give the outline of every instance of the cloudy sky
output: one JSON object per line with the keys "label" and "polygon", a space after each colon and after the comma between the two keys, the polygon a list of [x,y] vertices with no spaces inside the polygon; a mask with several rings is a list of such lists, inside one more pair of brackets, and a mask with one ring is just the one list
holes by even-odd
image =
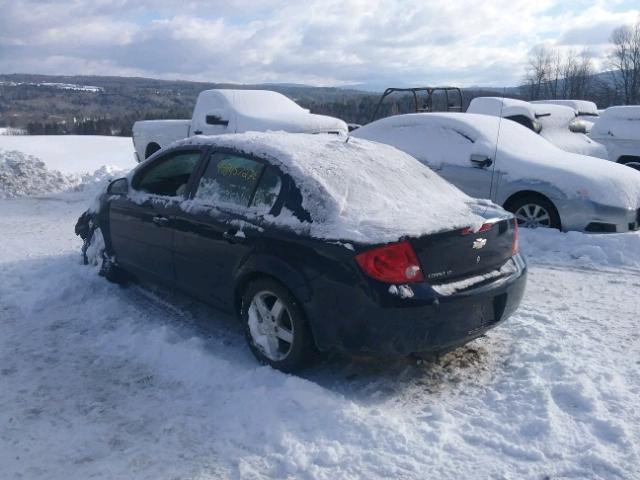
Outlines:
{"label": "cloudy sky", "polygon": [[597,59],[605,58],[611,29],[621,24],[634,22],[640,13],[639,0],[438,0],[301,0],[297,1],[263,0],[52,0],[0,0],[0,73],[97,74],[244,83],[285,82],[319,85],[376,84],[411,84],[514,85],[521,79],[528,50],[543,43],[567,49],[589,48]]}

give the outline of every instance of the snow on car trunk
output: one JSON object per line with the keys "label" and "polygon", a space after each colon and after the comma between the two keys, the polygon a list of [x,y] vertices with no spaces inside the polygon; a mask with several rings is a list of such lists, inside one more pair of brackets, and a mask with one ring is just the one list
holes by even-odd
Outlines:
{"label": "snow on car trunk", "polygon": [[214,136],[183,140],[176,144],[208,143],[217,146],[238,149],[249,154],[266,157],[294,179],[303,196],[303,206],[310,214],[312,223],[304,224],[291,215],[282,214],[272,221],[298,229],[307,228],[310,234],[319,238],[338,239],[366,243],[379,243],[395,241],[404,236],[418,236],[456,228],[481,226],[484,220],[472,210],[473,200],[410,156],[392,147],[363,140],[330,135],[318,135],[252,132],[243,134]]}

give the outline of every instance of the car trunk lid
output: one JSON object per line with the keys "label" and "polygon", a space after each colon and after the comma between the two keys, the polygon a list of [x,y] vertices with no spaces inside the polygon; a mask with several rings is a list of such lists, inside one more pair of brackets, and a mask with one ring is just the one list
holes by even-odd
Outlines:
{"label": "car trunk lid", "polygon": [[457,280],[472,276],[479,275],[498,269],[513,255],[515,232],[515,221],[511,218],[485,222],[482,228],[475,232],[468,228],[449,231],[411,239],[410,242],[420,262],[422,271],[426,282],[434,284]]}

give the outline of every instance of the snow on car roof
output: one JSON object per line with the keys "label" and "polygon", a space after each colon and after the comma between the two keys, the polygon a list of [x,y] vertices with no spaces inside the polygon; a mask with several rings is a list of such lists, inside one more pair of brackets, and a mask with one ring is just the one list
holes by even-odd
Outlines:
{"label": "snow on car roof", "polygon": [[217,89],[204,91],[200,94],[204,97],[221,97],[232,109],[241,114],[246,115],[253,116],[262,112],[268,112],[271,114],[292,114],[308,113],[308,111],[284,95],[274,91],[264,90]]}
{"label": "snow on car roof", "polygon": [[[310,214],[313,222],[306,226],[313,237],[349,240],[364,243],[383,243],[397,240],[405,236],[413,237],[466,226],[479,227],[484,220],[472,210],[473,200],[409,155],[389,146],[358,139],[331,135],[294,134],[281,132],[250,132],[241,134],[189,138],[176,144],[205,144],[234,149],[267,159],[294,179],[303,196],[303,206]],[[293,216],[281,214],[275,221],[297,228],[302,225]]]}
{"label": "snow on car roof", "polygon": [[516,99],[501,97],[475,97],[470,103],[466,113],[472,113],[495,116],[510,117],[508,116],[523,115],[534,120],[536,113],[540,113],[533,105],[528,102]]}
{"label": "snow on car roof", "polygon": [[495,116],[510,117],[518,115],[522,115],[532,119],[536,119],[545,125],[550,126],[565,125],[576,116],[577,111],[570,106],[557,104],[530,102],[517,99],[502,97],[477,97],[472,100],[466,112]]}
{"label": "snow on car roof", "polygon": [[551,99],[547,100],[539,100],[529,102],[535,104],[544,104],[559,105],[568,107],[572,108],[580,115],[598,115],[598,110],[597,106],[594,102],[583,100],[555,99]]}

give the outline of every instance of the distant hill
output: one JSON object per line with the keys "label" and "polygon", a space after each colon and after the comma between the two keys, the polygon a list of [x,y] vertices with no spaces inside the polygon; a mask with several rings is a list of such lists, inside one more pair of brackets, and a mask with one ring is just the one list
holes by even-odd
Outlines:
{"label": "distant hill", "polygon": [[[268,89],[282,93],[313,112],[338,117],[349,123],[363,124],[370,121],[380,96],[379,92],[364,91],[348,87],[333,88],[281,83],[257,84],[237,84],[163,80],[133,77],[97,76],[61,76],[26,74],[0,74],[0,127],[11,127],[24,129],[33,134],[69,134],[131,135],[131,124],[140,119],[174,118],[190,118],[198,94],[203,90],[215,88]],[[386,116],[393,113],[407,113],[413,111],[413,101],[411,96],[398,94],[384,101],[379,116]],[[501,94],[501,89],[463,89],[463,108],[474,96]],[[444,108],[444,99],[436,98],[436,104]],[[509,96],[517,96],[514,89],[510,89]],[[380,85],[380,92],[386,87]]]}

